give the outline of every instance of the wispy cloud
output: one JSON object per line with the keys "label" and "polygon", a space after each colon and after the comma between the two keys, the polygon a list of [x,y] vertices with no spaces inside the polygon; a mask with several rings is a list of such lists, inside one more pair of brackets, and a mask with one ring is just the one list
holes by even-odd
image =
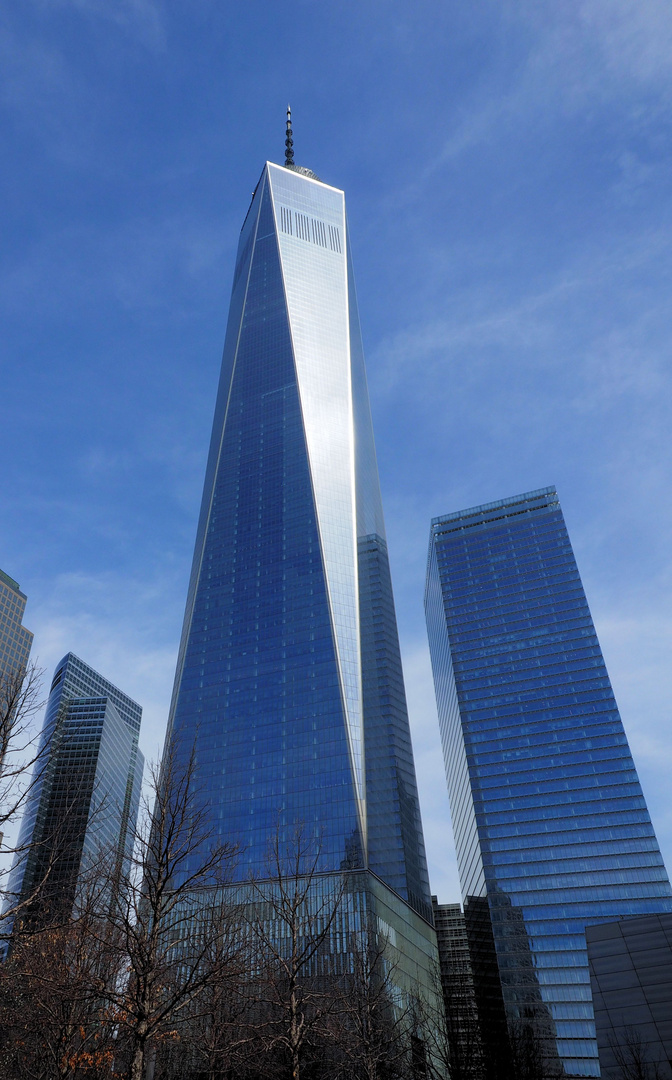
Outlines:
{"label": "wispy cloud", "polygon": [[447,285],[441,318],[411,320],[377,344],[370,365],[395,587],[405,629],[405,665],[433,882],[446,899],[457,899],[452,841],[447,826],[444,779],[433,703],[420,606],[429,519],[434,515],[549,483],[557,483],[632,749],[663,850],[672,854],[672,822],[667,789],[672,756],[669,720],[671,624],[667,610],[672,573],[669,545],[672,511],[664,494],[672,485],[669,433],[672,428],[672,400],[669,393],[669,228],[647,228],[598,236],[544,267],[544,283],[519,277],[514,286],[494,270],[501,252],[475,240],[473,248],[447,252],[446,282],[451,280],[453,262],[472,258],[468,281],[452,294]]}
{"label": "wispy cloud", "polygon": [[577,5],[576,20],[581,32],[594,41],[603,59],[605,67],[619,82],[625,76],[644,85],[663,84],[668,87],[672,86],[672,73],[669,60],[672,49],[672,9],[666,0],[584,0]]}
{"label": "wispy cloud", "polygon": [[[507,155],[507,143],[528,138],[531,131],[554,127],[562,117],[591,124],[602,110],[617,105],[622,111],[620,123],[623,137],[646,133],[654,142],[660,142],[660,118],[667,115],[672,95],[672,6],[664,0],[573,0],[558,5],[551,0],[531,1],[492,8],[492,21],[501,23],[501,72],[490,57],[469,94],[460,95],[452,105],[446,122],[449,132],[431,157],[417,162],[411,178],[395,188],[385,199],[385,210],[411,203],[422,197],[439,172],[475,150]],[[623,175],[620,191],[647,183],[654,174],[653,168],[630,150],[619,159]],[[521,56],[507,56],[505,42],[514,40]]]}
{"label": "wispy cloud", "polygon": [[167,564],[155,567],[152,578],[138,578],[111,571],[103,574],[66,573],[36,587],[30,597],[24,622],[35,634],[34,650],[49,678],[56,663],[68,651],[74,652],[143,706],[141,744],[148,755],[154,758],[162,744],[177,652],[186,582],[181,571]]}
{"label": "wispy cloud", "polygon": [[[666,268],[670,237],[668,228],[611,241],[605,250],[602,234],[599,247],[582,249],[573,260],[560,265],[542,289],[534,289],[534,282],[520,282],[513,298],[507,294],[506,282],[500,278],[496,287],[485,285],[474,272],[474,284],[445,297],[443,317],[408,326],[382,340],[371,355],[371,381],[376,396],[395,397],[402,385],[406,394],[430,406],[445,395],[454,394],[458,385],[471,385],[505,362],[509,372],[498,372],[505,382],[527,370],[531,376],[544,376],[550,389],[553,377],[563,376],[563,397],[568,397],[572,408],[582,413],[602,409],[619,397],[657,399],[667,384],[669,304]],[[470,257],[468,250],[448,253],[450,262]],[[624,307],[614,310],[613,297],[622,295]],[[483,401],[496,405],[490,394],[482,394]],[[491,250],[491,267],[497,262],[497,250]],[[474,264],[480,258],[478,251],[470,253]],[[444,267],[444,276],[449,279],[451,271]]]}

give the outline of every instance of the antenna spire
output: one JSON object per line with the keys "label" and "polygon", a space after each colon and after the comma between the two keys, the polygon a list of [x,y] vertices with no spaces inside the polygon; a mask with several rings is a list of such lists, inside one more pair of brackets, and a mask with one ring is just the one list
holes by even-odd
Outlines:
{"label": "antenna spire", "polygon": [[291,119],[291,108],[288,103],[287,110],[285,149],[285,167],[293,168],[294,162],[294,156]]}

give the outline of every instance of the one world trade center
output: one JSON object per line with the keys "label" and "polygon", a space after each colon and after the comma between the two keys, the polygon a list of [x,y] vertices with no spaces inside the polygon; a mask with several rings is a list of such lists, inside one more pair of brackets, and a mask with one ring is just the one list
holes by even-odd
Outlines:
{"label": "one world trade center", "polygon": [[265,164],[241,229],[220,380],[170,717],[168,742],[177,754],[195,752],[198,789],[218,839],[240,845],[236,879],[263,878],[272,836],[289,836],[298,824],[319,844],[319,874],[343,874],[357,882],[377,923],[387,927],[404,964],[429,968],[435,947],[427,873],[372,430],[343,192],[320,181],[312,171],[293,165],[290,128],[286,165]]}

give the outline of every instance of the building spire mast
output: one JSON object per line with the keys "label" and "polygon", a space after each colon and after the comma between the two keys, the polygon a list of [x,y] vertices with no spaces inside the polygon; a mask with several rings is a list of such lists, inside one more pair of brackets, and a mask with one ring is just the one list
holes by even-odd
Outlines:
{"label": "building spire mast", "polygon": [[293,136],[291,120],[291,108],[288,103],[287,109],[285,149],[285,167],[292,168],[294,164]]}

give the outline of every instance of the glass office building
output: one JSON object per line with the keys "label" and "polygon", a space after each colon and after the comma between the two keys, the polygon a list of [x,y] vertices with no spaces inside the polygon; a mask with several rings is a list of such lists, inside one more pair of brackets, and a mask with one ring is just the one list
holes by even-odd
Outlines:
{"label": "glass office building", "polygon": [[[23,676],[27,668],[34,635],[22,625],[27,598],[20,590],[18,583],[5,572],[0,569],[0,717],[11,716],[13,712],[13,704],[16,699],[18,686],[23,682]],[[0,769],[8,748],[5,744],[5,737],[7,733],[3,731],[0,741]]]}
{"label": "glass office building", "polygon": [[22,620],[25,609],[27,598],[20,590],[18,583],[6,573],[0,570],[0,680],[17,672],[25,671],[33,641],[33,634],[22,625]]}
{"label": "glass office building", "polygon": [[580,1076],[600,1075],[584,929],[587,924],[672,909],[672,893],[608,677],[555,490],[548,488],[434,519],[432,523],[426,592],[426,614],[461,884],[465,900],[487,897],[505,1006],[514,1043],[521,1029],[530,1023],[544,1044],[549,1070]]}
{"label": "glass office building", "polygon": [[270,842],[279,831],[281,844],[300,824],[319,848],[319,872],[360,874],[364,900],[396,925],[395,934],[412,938],[426,967],[435,954],[430,897],[390,577],[343,194],[302,168],[265,164],[240,234],[216,409],[170,717],[168,743],[182,756],[195,749],[197,776],[212,825],[221,840],[240,844],[237,881],[265,876]]}
{"label": "glass office building", "polygon": [[473,953],[464,912],[459,904],[439,904],[436,896],[432,896],[432,902],[438,949],[441,981],[445,1010],[447,1054],[451,1080],[480,1080],[487,1075],[481,1038],[481,1019],[479,1015],[472,958]]}
{"label": "glass office building", "polygon": [[18,858],[10,876],[8,906],[31,897],[41,884],[38,906],[28,909],[39,920],[40,905],[66,912],[71,911],[82,876],[101,856],[120,865],[131,856],[140,797],[144,760],[138,741],[142,711],[140,706],[70,652],[55,669],[46,710],[35,776],[21,824]]}

